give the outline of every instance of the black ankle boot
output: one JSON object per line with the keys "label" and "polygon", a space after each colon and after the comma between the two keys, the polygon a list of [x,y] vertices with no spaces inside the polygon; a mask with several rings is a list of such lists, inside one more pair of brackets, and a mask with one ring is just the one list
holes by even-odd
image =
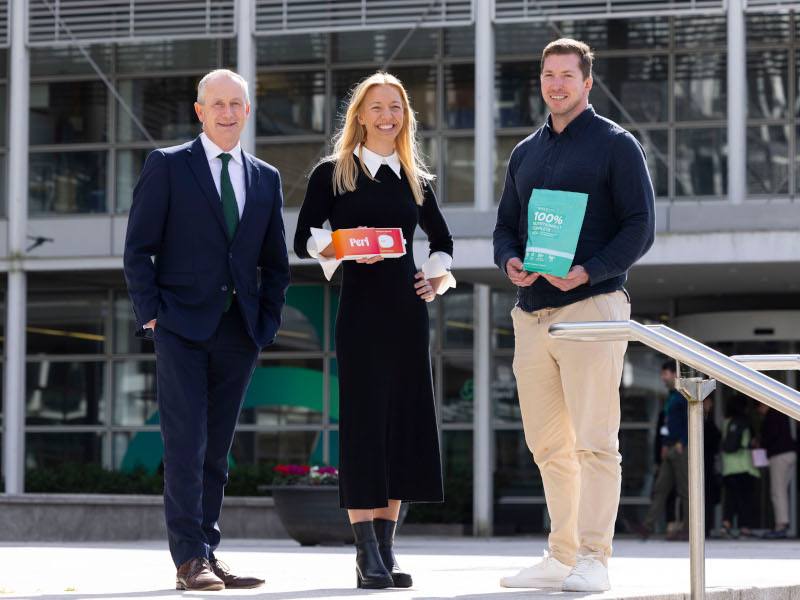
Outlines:
{"label": "black ankle boot", "polygon": [[376,589],[388,588],[394,586],[392,577],[382,561],[372,521],[364,521],[351,524],[354,534],[357,553],[356,560],[357,582],[357,588]]}
{"label": "black ankle boot", "polygon": [[374,519],[373,523],[376,536],[381,557],[386,569],[390,572],[393,582],[393,587],[402,588],[407,588],[412,586],[412,578],[410,574],[401,571],[393,552],[393,544],[396,525],[395,521],[383,519]]}

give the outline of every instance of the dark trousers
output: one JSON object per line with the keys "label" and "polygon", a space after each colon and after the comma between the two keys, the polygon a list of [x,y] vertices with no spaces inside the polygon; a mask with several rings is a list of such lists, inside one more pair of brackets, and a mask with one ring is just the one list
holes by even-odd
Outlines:
{"label": "dark trousers", "polygon": [[745,527],[749,528],[754,526],[754,512],[755,500],[754,495],[756,478],[746,473],[740,473],[723,477],[724,496],[723,519],[734,525],[734,517],[738,515],[738,527]]}
{"label": "dark trousers", "polygon": [[158,325],[154,333],[157,375],[157,397],[164,450],[164,502],[170,552],[176,567],[195,557],[213,558],[213,553],[220,541],[218,522],[223,498],[223,490],[228,478],[228,456],[244,395],[255,367],[258,349],[248,334],[235,301],[229,311],[224,314],[213,336],[205,342],[192,342]]}
{"label": "dark trousers", "polygon": [[644,522],[645,526],[653,528],[658,518],[663,515],[666,504],[671,492],[675,489],[681,499],[681,507],[684,518],[684,524],[688,523],[688,448],[683,446],[681,452],[678,451],[676,446],[672,446],[668,451],[666,456],[660,465],[654,486],[654,493],[651,505]]}

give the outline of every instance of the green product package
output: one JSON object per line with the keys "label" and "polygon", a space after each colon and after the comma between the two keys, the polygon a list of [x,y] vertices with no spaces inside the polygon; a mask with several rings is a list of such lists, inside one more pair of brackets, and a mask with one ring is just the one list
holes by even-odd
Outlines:
{"label": "green product package", "polygon": [[524,263],[525,271],[549,274],[561,277],[565,277],[571,268],[588,201],[588,194],[564,191],[541,189],[533,189],[528,207],[528,232]]}

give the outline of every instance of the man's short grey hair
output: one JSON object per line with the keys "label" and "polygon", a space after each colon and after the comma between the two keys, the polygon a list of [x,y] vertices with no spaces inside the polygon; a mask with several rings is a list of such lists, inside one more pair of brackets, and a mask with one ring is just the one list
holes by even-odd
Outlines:
{"label": "man's short grey hair", "polygon": [[248,83],[242,76],[235,72],[228,69],[216,69],[206,74],[199,82],[197,90],[197,102],[200,104],[204,104],[205,96],[205,88],[208,82],[219,77],[226,77],[240,84],[244,92],[245,100],[247,104],[250,104],[249,92],[248,87]]}

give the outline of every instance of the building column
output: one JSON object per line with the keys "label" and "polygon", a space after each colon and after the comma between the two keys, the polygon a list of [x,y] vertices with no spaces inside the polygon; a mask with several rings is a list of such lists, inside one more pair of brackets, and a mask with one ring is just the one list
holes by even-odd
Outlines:
{"label": "building column", "polygon": [[747,196],[746,157],[747,133],[746,125],[747,115],[746,46],[744,0],[728,0],[727,31],[727,102],[728,122],[727,126],[728,148],[727,167],[728,197],[732,204],[741,204]]}
{"label": "building column", "polygon": [[495,203],[494,192],[495,135],[494,120],[494,85],[495,57],[492,4],[492,0],[475,0],[474,5],[475,15],[475,100],[474,159],[474,205],[476,210],[490,211]]}
{"label": "building column", "polygon": [[3,472],[5,480],[5,494],[18,494],[24,492],[25,420],[26,291],[26,274],[24,268],[28,210],[29,72],[29,52],[25,42],[27,29],[25,2],[14,2],[10,4],[9,103],[9,138],[7,194],[9,268],[6,305],[4,397]]}
{"label": "building column", "polygon": [[256,90],[257,86],[256,75],[256,48],[252,30],[252,18],[254,14],[254,5],[253,0],[237,0],[237,72],[248,82],[251,106],[251,112],[248,123],[243,131],[240,139],[242,148],[248,153],[255,154],[256,124],[255,120],[256,108]]}
{"label": "building column", "polygon": [[474,340],[473,359],[474,379],[473,450],[473,535],[478,536],[491,536],[493,525],[493,414],[491,398],[491,287],[485,284],[474,284]]}

